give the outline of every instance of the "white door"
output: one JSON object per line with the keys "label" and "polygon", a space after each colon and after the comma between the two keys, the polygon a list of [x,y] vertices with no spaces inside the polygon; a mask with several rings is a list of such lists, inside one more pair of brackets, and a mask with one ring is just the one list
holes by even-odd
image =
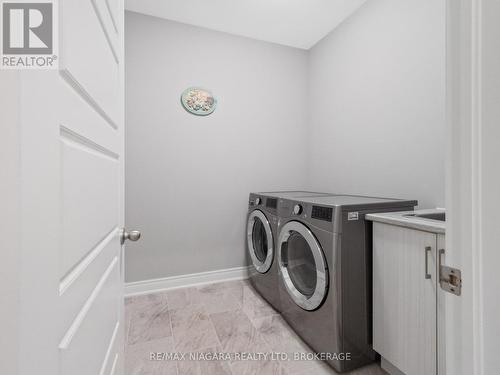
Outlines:
{"label": "white door", "polygon": [[12,92],[10,107],[2,106],[4,123],[11,146],[9,157],[13,164],[6,182],[11,199],[8,207],[12,215],[10,227],[13,231],[2,273],[8,279],[2,305],[11,310],[1,317],[10,328],[0,350],[7,349],[7,356],[0,358],[0,373],[14,375],[119,375],[123,373],[123,272],[120,236],[124,215],[123,167],[124,155],[123,62],[123,0],[59,0],[59,71],[2,71],[2,82],[8,82]]}
{"label": "white door", "polygon": [[500,174],[499,170],[500,154],[500,0],[448,0],[448,119],[447,211],[446,264],[461,269],[463,286],[461,297],[446,293],[446,374],[482,375],[497,374],[500,368],[499,350],[500,346],[500,280],[498,276],[500,233]]}

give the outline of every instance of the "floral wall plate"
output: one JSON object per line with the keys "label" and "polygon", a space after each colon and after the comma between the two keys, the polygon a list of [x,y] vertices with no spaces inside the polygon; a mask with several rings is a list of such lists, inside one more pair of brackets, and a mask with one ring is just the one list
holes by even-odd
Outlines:
{"label": "floral wall plate", "polygon": [[210,114],[216,109],[217,101],[210,91],[201,88],[195,87],[190,87],[183,92],[181,96],[181,101],[184,108],[189,112],[193,114],[201,116],[205,116]]}

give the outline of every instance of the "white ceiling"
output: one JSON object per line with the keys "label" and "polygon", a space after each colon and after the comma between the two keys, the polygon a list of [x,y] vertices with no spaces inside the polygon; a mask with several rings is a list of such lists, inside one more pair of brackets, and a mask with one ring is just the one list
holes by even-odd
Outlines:
{"label": "white ceiling", "polygon": [[361,6],[367,0],[126,0],[126,8],[132,11],[233,34],[304,49],[309,49]]}

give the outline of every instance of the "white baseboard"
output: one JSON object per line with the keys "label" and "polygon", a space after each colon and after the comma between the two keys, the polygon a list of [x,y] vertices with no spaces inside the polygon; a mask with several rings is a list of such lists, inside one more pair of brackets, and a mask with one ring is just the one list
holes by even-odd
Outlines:
{"label": "white baseboard", "polygon": [[204,272],[170,277],[164,278],[125,283],[125,296],[141,295],[179,288],[227,281],[238,280],[243,280],[248,278],[248,267],[237,267],[228,269]]}

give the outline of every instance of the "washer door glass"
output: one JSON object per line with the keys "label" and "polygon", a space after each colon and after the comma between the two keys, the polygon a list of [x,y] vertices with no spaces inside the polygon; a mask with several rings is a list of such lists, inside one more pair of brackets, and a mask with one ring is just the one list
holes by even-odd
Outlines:
{"label": "washer door glass", "polygon": [[247,244],[254,268],[261,273],[267,272],[271,267],[274,255],[273,241],[273,237],[270,225],[264,213],[259,210],[254,210],[249,215],[247,225]]}
{"label": "washer door glass", "polygon": [[304,225],[296,221],[291,221],[284,226],[281,230],[278,243],[279,255],[280,260],[279,265],[284,284],[289,294],[296,304],[306,310],[313,310],[319,307],[323,301],[327,293],[328,285],[328,272],[323,252],[320,245],[310,230]]}

